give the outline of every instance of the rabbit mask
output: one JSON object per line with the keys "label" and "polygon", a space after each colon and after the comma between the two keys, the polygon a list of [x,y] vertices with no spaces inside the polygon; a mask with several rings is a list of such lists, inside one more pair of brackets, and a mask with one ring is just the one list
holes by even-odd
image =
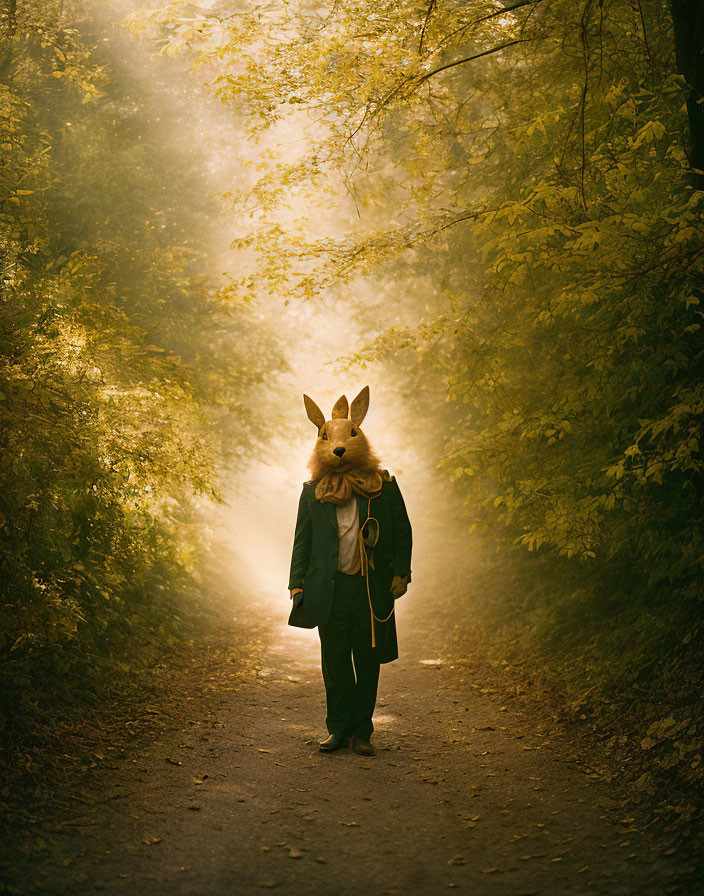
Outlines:
{"label": "rabbit mask", "polygon": [[369,407],[369,389],[366,385],[353,401],[348,415],[348,402],[344,394],[339,398],[332,409],[331,419],[327,421],[317,404],[307,395],[303,396],[308,418],[318,427],[318,436],[309,465],[313,479],[317,481],[315,493],[318,501],[338,504],[352,497],[354,492],[369,498],[377,497],[381,493],[382,475],[378,461],[360,427]]}

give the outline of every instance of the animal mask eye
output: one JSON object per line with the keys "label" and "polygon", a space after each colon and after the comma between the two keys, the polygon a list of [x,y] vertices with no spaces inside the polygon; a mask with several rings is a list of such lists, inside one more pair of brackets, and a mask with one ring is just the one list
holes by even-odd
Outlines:
{"label": "animal mask eye", "polygon": [[328,436],[326,431],[323,431],[321,435],[321,439],[324,440],[328,440]]}
{"label": "animal mask eye", "polygon": [[357,431],[353,428],[351,431],[351,436],[353,437],[357,435]]}

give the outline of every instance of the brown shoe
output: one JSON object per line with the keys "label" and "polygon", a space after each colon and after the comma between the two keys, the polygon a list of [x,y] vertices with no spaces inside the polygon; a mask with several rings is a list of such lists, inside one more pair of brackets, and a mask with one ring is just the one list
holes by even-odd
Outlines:
{"label": "brown shoe", "polygon": [[370,742],[358,736],[352,736],[350,740],[352,749],[357,754],[365,756],[375,756],[376,751]]}
{"label": "brown shoe", "polygon": [[324,741],[319,743],[319,748],[320,752],[332,752],[346,746],[348,742],[348,738],[338,734],[330,734]]}

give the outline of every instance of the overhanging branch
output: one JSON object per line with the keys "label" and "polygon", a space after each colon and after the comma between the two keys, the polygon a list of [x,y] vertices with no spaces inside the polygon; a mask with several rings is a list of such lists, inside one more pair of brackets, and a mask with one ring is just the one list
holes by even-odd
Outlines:
{"label": "overhanging branch", "polygon": [[421,84],[433,76],[441,72],[477,59],[483,57],[493,54],[507,48],[520,43],[529,42],[533,38],[523,38],[506,42],[500,45],[470,56],[445,64],[434,69],[417,79],[416,84]]}
{"label": "overhanging branch", "polygon": [[517,10],[527,6],[534,6],[544,1],[542,0],[520,0],[512,5],[500,8],[462,25],[444,37],[440,45],[445,44],[458,35],[463,34],[468,30],[476,25]]}

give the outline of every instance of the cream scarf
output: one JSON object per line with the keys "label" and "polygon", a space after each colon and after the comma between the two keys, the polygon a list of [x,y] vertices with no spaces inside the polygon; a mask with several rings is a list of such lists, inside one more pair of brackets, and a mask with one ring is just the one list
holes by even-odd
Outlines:
{"label": "cream scarf", "polygon": [[315,489],[315,496],[318,501],[339,504],[349,499],[355,492],[366,498],[377,498],[381,493],[383,479],[380,470],[350,470],[341,472],[335,471],[327,472],[319,479]]}

